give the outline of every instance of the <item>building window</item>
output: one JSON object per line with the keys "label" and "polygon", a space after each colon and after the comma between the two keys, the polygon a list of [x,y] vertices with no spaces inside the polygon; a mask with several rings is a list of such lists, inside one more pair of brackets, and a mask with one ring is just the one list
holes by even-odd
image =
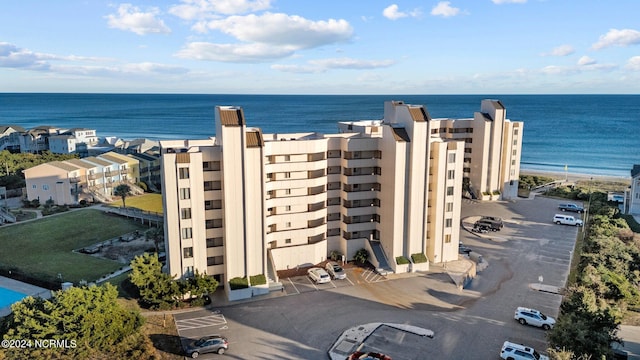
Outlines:
{"label": "building window", "polygon": [[181,210],[181,219],[191,219],[191,208],[184,208],[182,209]]}
{"label": "building window", "polygon": [[221,265],[224,264],[224,257],[222,256],[215,256],[211,257],[208,257],[207,260],[207,266]]}
{"label": "building window", "polygon": [[444,242],[447,243],[451,243],[451,234],[446,234],[444,238]]}
{"label": "building window", "polygon": [[190,199],[190,188],[180,188],[180,199],[183,200]]}
{"label": "building window", "polygon": [[285,172],[284,174],[284,178],[291,178],[291,172]]}
{"label": "building window", "polygon": [[189,168],[184,167],[186,168],[179,168],[179,178],[182,179],[189,179]]}
{"label": "building window", "polygon": [[187,259],[188,258],[192,258],[193,256],[193,247],[187,247],[183,248],[183,258]]}
{"label": "building window", "polygon": [[32,187],[32,189],[37,189],[37,185],[33,184]]}
{"label": "building window", "polygon": [[452,220],[451,218],[447,218],[446,220],[445,218],[445,227],[447,228],[451,228],[452,226]]}
{"label": "building window", "polygon": [[43,190],[49,190],[49,186],[46,184],[45,184],[42,186]]}
{"label": "building window", "polygon": [[446,205],[446,210],[444,211],[448,212],[452,212],[454,207],[454,206],[453,202],[447,202]]}
{"label": "building window", "polygon": [[455,178],[455,171],[453,170],[448,170],[447,174],[447,178],[450,180]]}
{"label": "building window", "polygon": [[285,155],[284,157],[284,161],[288,162],[291,161],[290,155]]}
{"label": "building window", "polygon": [[449,195],[453,195],[454,193],[454,188],[453,186],[449,186],[448,188],[447,186],[447,193],[445,194]]}
{"label": "building window", "polygon": [[514,129],[514,130],[513,134],[516,135],[518,135],[518,129]]}
{"label": "building window", "polygon": [[285,244],[291,244],[291,240],[292,241],[289,237],[288,239],[285,239]]}
{"label": "building window", "polygon": [[470,148],[465,148],[464,151],[464,153],[472,153],[472,149]]}
{"label": "building window", "polygon": [[290,205],[286,205],[285,207],[285,211],[291,211],[291,206]]}
{"label": "building window", "polygon": [[286,195],[290,195],[291,193],[291,189],[285,189],[285,193]]}
{"label": "building window", "polygon": [[218,237],[216,238],[210,238],[206,239],[206,244],[207,248],[216,247],[220,247],[224,245],[222,237]]}
{"label": "building window", "polygon": [[188,266],[184,268],[184,277],[192,277],[194,274],[194,267],[192,266]]}
{"label": "building window", "polygon": [[192,237],[192,228],[188,227],[190,228],[182,228],[182,239],[191,239]]}
{"label": "building window", "polygon": [[513,145],[517,145],[517,139],[515,140],[513,140]]}
{"label": "building window", "polygon": [[285,226],[288,228],[292,227],[291,226],[291,222],[286,222]]}

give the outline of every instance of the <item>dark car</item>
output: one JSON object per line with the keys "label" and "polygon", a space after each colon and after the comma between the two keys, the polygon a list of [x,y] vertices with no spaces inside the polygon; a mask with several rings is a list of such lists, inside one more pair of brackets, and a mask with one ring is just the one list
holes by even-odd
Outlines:
{"label": "dark car", "polygon": [[558,208],[562,211],[570,211],[574,212],[581,213],[584,211],[584,208],[573,203],[560,203],[558,206]]}
{"label": "dark car", "polygon": [[474,228],[476,228],[480,229],[485,228],[492,231],[497,231],[501,230],[502,226],[502,224],[486,219],[480,219],[474,224]]}
{"label": "dark car", "polygon": [[459,245],[459,254],[469,254],[472,250],[463,244],[461,242]]}
{"label": "dark car", "polygon": [[495,226],[496,227],[500,229],[504,227],[504,224],[502,218],[493,216],[482,216],[480,220],[481,221],[493,223]]}
{"label": "dark car", "polygon": [[205,353],[211,353],[224,354],[228,347],[228,342],[227,338],[217,335],[210,336],[204,337],[190,343],[186,348],[186,355],[192,358],[197,358],[200,354]]}

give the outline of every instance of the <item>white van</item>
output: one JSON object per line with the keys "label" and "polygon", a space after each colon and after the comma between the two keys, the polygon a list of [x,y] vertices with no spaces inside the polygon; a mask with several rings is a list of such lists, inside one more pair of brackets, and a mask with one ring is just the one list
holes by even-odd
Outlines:
{"label": "white van", "polygon": [[580,219],[576,219],[574,216],[558,214],[555,214],[553,221],[554,223],[559,224],[578,226],[582,226],[584,222]]}

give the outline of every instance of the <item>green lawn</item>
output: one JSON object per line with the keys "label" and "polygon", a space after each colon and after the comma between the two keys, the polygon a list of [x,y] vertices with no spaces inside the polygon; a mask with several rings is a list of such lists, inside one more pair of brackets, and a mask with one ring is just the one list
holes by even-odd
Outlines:
{"label": "green lawn", "polygon": [[[155,213],[163,214],[162,199],[162,195],[154,193],[147,193],[142,195],[136,196],[127,197],[125,201],[128,208],[131,207],[140,209],[144,211],[157,212]],[[122,200],[118,200],[107,205],[117,207],[122,207]]]}
{"label": "green lawn", "polygon": [[136,230],[143,231],[147,229],[134,221],[107,214],[99,210],[87,209],[82,209],[29,222],[0,228],[0,274],[12,268],[38,279],[56,281],[58,274],[62,275],[63,281],[70,281],[77,284],[80,280],[94,281],[102,276],[122,267],[121,263],[71,251]]}

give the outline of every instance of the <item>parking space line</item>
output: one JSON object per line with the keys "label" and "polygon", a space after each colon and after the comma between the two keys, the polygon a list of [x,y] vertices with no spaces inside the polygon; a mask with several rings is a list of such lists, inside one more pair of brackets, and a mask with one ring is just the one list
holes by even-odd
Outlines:
{"label": "parking space line", "polygon": [[345,278],[352,286],[355,286],[355,284],[350,280],[348,276]]}
{"label": "parking space line", "polygon": [[177,330],[180,331],[195,329],[206,327],[215,326],[226,325],[227,321],[222,314],[217,314],[209,316],[189,319],[177,320],[175,321]]}
{"label": "parking space line", "polygon": [[291,279],[292,278],[288,278],[289,281],[296,291],[298,295],[299,293],[300,295],[300,292],[295,285]]}

